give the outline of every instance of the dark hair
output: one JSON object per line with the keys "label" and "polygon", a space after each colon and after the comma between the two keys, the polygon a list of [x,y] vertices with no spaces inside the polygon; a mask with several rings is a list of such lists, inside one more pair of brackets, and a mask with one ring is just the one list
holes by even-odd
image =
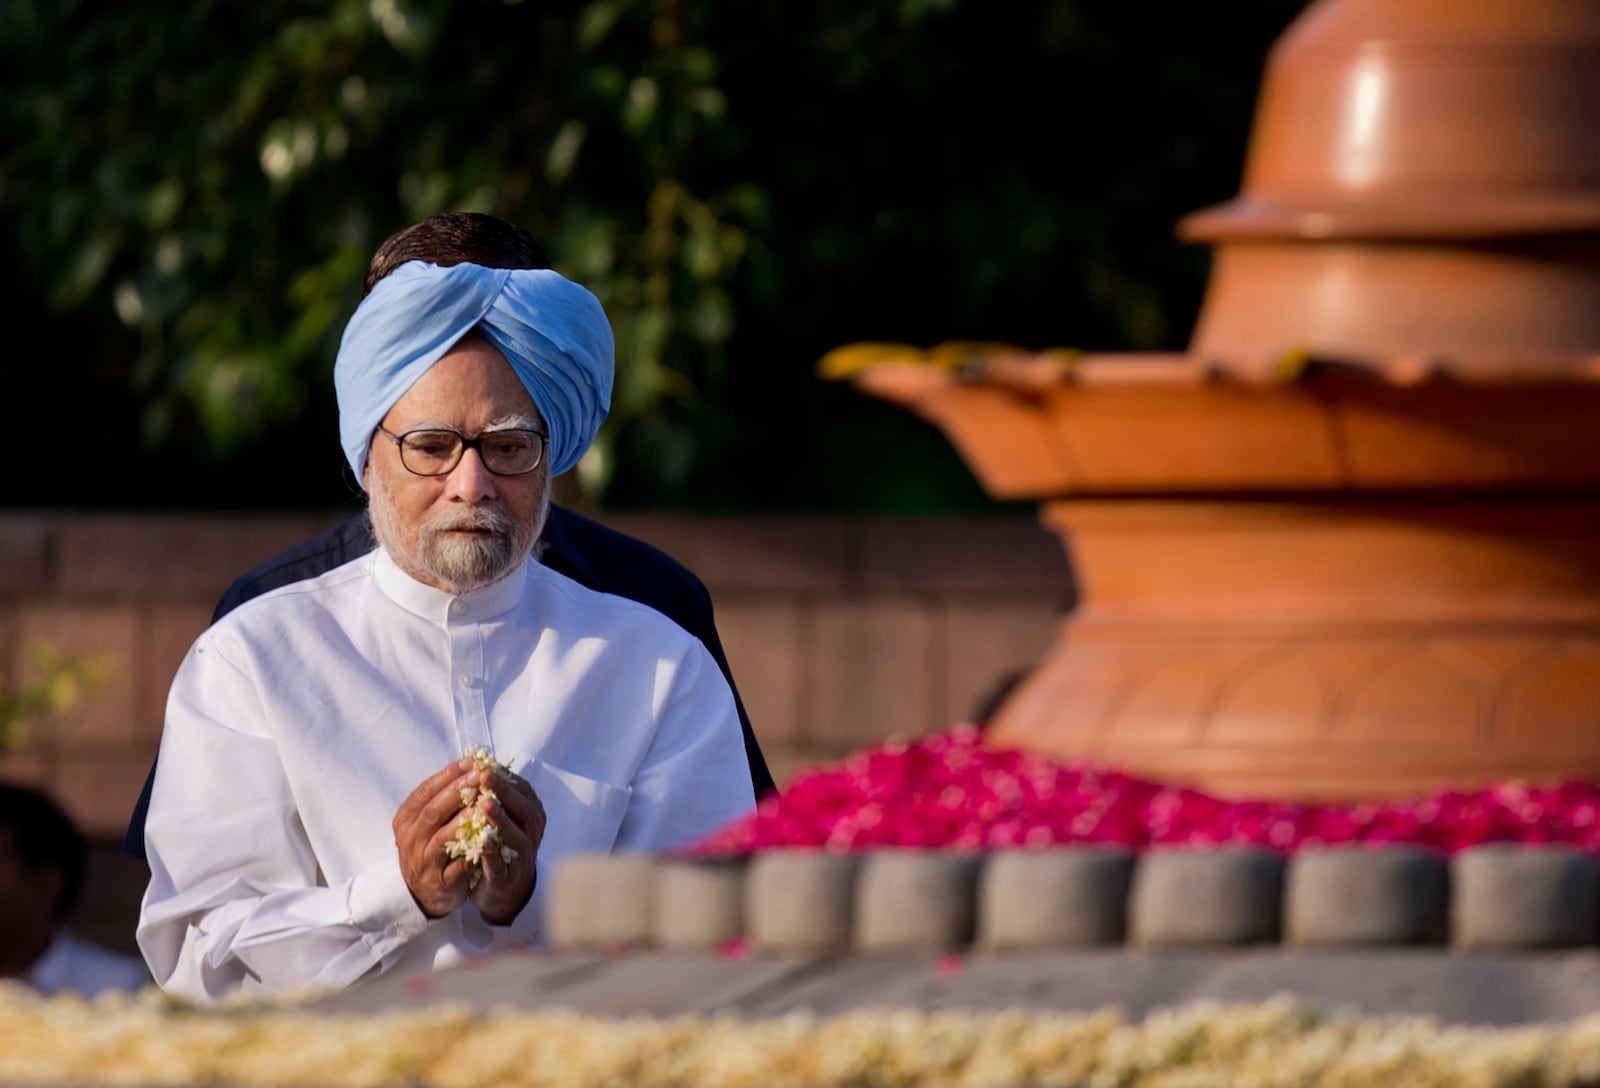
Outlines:
{"label": "dark hair", "polygon": [[543,249],[522,229],[486,214],[473,212],[452,212],[434,215],[391,236],[379,247],[370,261],[362,292],[364,298],[377,282],[408,261],[422,260],[442,266],[470,263],[492,268],[529,269],[550,268],[550,263]]}
{"label": "dark hair", "polygon": [[0,783],[0,828],[11,828],[16,851],[29,867],[56,867],[63,871],[61,894],[54,908],[57,918],[65,917],[76,903],[84,875],[86,850],[83,838],[62,810],[44,794],[33,789]]}

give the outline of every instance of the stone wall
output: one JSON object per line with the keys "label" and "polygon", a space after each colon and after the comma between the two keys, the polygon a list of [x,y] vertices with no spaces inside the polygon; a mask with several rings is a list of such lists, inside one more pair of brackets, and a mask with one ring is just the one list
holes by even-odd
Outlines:
{"label": "stone wall", "polygon": [[[630,514],[604,520],[666,550],[700,574],[713,593],[722,638],[750,716],[780,784],[806,761],[830,758],[889,736],[918,734],[962,720],[1001,676],[1041,656],[1070,600],[1069,573],[1057,541],[1030,518],[745,517]],[[337,515],[229,516],[0,512],[0,684],[11,689],[34,676],[30,648],[42,641],[74,657],[94,657],[105,669],[97,694],[0,761],[0,779],[38,784],[51,791],[90,834],[105,841],[120,835],[158,743],[165,695],[173,672],[228,582],[251,565],[336,520]]]}

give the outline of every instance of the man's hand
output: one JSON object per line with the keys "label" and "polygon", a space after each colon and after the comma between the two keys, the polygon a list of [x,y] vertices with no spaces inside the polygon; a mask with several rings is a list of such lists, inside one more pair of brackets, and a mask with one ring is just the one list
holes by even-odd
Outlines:
{"label": "man's hand", "polygon": [[454,761],[419,785],[402,803],[392,822],[403,878],[419,908],[430,918],[444,917],[468,899],[470,867],[463,859],[449,857],[445,846],[454,836],[456,820],[462,810],[461,790],[477,786],[482,772],[476,771],[470,758]]}
{"label": "man's hand", "polygon": [[509,925],[528,902],[534,889],[537,853],[546,826],[546,816],[542,804],[533,789],[523,778],[507,771],[497,772],[485,770],[477,773],[474,784],[493,791],[497,799],[486,807],[486,818],[499,832],[503,844],[516,852],[508,863],[503,858],[498,844],[483,851],[483,877],[470,892],[470,898],[487,920],[496,925]]}

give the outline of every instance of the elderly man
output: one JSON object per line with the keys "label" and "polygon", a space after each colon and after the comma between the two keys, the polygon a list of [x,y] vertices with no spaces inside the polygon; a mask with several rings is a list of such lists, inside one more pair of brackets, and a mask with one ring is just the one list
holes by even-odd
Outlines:
{"label": "elderly man", "polygon": [[[639,601],[667,616],[705,644],[729,685],[739,715],[752,784],[758,799],[777,790],[737,690],[718,635],[709,594],[696,575],[656,548],[552,503],[535,551],[543,563],[593,589]],[[389,237],[371,257],[362,296],[398,268],[414,259],[445,266],[468,262],[492,268],[548,269],[549,258],[525,230],[480,212],[438,213]],[[376,545],[369,517],[365,511],[268,560],[236,579],[221,598],[212,617],[213,624],[246,601],[286,585],[318,576],[370,552]],[[126,853],[145,859],[145,819],[154,778],[153,767],[133,812],[122,846]]]}
{"label": "elderly man", "polygon": [[[137,937],[158,983],[172,992],[206,1001],[235,990],[343,987],[382,971],[425,972],[537,934],[543,871],[573,850],[672,848],[749,810],[754,795],[730,688],[703,645],[655,610],[586,588],[529,557],[547,510],[550,477],[576,464],[606,414],[612,369],[610,329],[594,296],[552,271],[406,263],[374,286],[346,329],[335,372],[345,456],[368,491],[378,551],[241,605],[200,637],[175,677],[145,834],[152,874]],[[464,815],[480,819],[491,832],[482,856],[462,850]],[[456,757],[484,748],[511,768],[502,774]]]}

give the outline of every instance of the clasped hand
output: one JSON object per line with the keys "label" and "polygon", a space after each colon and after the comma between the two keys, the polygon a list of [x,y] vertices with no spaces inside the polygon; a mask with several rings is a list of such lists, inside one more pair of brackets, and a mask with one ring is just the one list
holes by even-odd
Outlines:
{"label": "clasped hand", "polygon": [[[542,804],[529,783],[512,773],[476,769],[471,759],[456,760],[420,784],[403,802],[394,817],[393,828],[405,883],[422,911],[430,918],[444,917],[470,899],[493,925],[510,925],[533,894],[537,853],[547,821]],[[478,865],[450,855],[446,845],[454,838],[458,821],[463,812],[463,789],[491,789],[497,797],[483,808],[487,821],[499,832],[503,845],[516,852],[507,862],[496,845],[484,851],[480,878],[473,887],[472,875]]]}

